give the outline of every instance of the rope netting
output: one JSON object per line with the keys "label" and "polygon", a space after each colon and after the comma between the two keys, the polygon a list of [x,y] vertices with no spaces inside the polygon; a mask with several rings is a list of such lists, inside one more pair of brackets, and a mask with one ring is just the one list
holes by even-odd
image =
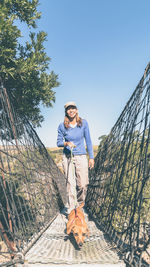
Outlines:
{"label": "rope netting", "polygon": [[89,212],[94,216],[96,221],[103,229],[115,242],[125,257],[125,260],[129,266],[149,266],[150,262],[150,63],[147,67],[143,76],[130,99],[126,105],[121,115],[109,134],[100,144],[98,153],[95,159],[95,168],[90,174],[90,184],[88,189],[88,193],[86,201]]}
{"label": "rope netting", "polygon": [[0,263],[2,267],[7,262],[12,260],[13,257],[17,258],[18,252],[27,250],[31,243],[36,239],[43,229],[47,227],[52,219],[56,216],[66,200],[65,178],[52,159],[29,122],[24,117],[20,117],[12,105],[11,97],[3,86],[0,87],[0,237]]}

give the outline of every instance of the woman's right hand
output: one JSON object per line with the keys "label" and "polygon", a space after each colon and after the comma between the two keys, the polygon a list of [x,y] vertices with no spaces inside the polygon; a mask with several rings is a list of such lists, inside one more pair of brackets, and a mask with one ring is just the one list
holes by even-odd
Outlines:
{"label": "woman's right hand", "polygon": [[72,148],[76,147],[73,142],[64,142],[64,146],[70,146],[68,147]]}

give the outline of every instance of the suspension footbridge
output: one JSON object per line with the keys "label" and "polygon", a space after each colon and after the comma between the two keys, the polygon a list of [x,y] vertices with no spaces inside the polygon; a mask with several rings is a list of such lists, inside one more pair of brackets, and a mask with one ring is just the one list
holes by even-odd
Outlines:
{"label": "suspension footbridge", "polygon": [[148,64],[141,79],[109,135],[104,138],[100,144],[98,153],[95,159],[95,167],[90,173],[90,180],[86,200],[86,208],[88,212],[86,219],[91,233],[86,239],[82,249],[78,250],[72,236],[68,237],[65,230],[67,220],[63,211],[66,203],[65,177],[48,153],[32,126],[24,116],[19,114],[13,104],[13,96],[2,84],[0,88],[0,211],[0,266],[37,267],[66,265],[79,266],[87,266],[91,264],[97,266],[137,266],[146,267],[150,266],[150,149],[150,64]]}

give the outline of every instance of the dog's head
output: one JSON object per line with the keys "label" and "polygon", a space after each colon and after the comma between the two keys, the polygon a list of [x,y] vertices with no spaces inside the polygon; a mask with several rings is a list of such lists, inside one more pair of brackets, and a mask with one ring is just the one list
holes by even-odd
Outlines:
{"label": "dog's head", "polygon": [[72,225],[72,228],[71,226],[70,232],[67,232],[68,234],[72,233],[79,248],[81,248],[84,242],[86,236],[89,235],[89,232],[86,224],[85,226]]}
{"label": "dog's head", "polygon": [[86,236],[88,232],[88,228],[85,226],[86,227],[80,226],[74,226],[72,229],[72,233],[74,237],[79,248],[81,248],[84,242]]}

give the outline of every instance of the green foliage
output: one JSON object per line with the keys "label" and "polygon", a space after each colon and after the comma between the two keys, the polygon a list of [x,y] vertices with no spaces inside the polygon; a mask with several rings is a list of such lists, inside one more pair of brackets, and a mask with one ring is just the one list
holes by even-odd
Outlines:
{"label": "green foliage", "polygon": [[[101,165],[101,177],[106,177],[104,186],[104,190],[105,200],[102,204],[101,209],[101,220],[112,220],[113,228],[119,232],[121,232],[125,227],[130,225],[132,221],[137,224],[139,217],[141,223],[146,222],[144,221],[150,222],[150,200],[149,195],[150,185],[150,181],[149,177],[150,173],[150,144],[148,141],[148,131],[146,128],[144,135],[140,135],[138,131],[133,132],[132,137],[132,141],[121,144],[119,141],[115,142],[109,141],[106,136],[102,136],[101,141],[99,147],[100,158],[101,162],[100,161],[96,162],[97,165]],[[108,146],[105,146],[107,142]],[[95,169],[98,167],[96,165]]]}
{"label": "green foliage", "polygon": [[[39,126],[43,120],[43,116],[41,115],[39,106],[42,104],[47,107],[51,107],[53,102],[55,102],[55,93],[52,89],[55,87],[59,86],[58,77],[52,70],[49,74],[48,69],[50,60],[45,51],[43,43],[46,41],[47,35],[45,32],[41,31],[37,33],[31,32],[31,29],[36,28],[36,20],[40,18],[41,14],[37,12],[38,0],[1,0],[0,3],[0,63],[1,61],[0,70],[0,77],[4,85],[13,97],[12,102],[18,110],[20,114],[26,115],[29,121],[32,122],[33,126]],[[22,34],[20,30],[16,25],[17,20],[27,25],[30,29],[29,40],[24,44],[20,44],[19,41]]]}
{"label": "green foliage", "polygon": [[107,135],[103,135],[99,137],[98,140],[100,140],[100,145],[99,143],[98,151],[101,150],[102,147],[105,142],[105,141],[107,137]]}

